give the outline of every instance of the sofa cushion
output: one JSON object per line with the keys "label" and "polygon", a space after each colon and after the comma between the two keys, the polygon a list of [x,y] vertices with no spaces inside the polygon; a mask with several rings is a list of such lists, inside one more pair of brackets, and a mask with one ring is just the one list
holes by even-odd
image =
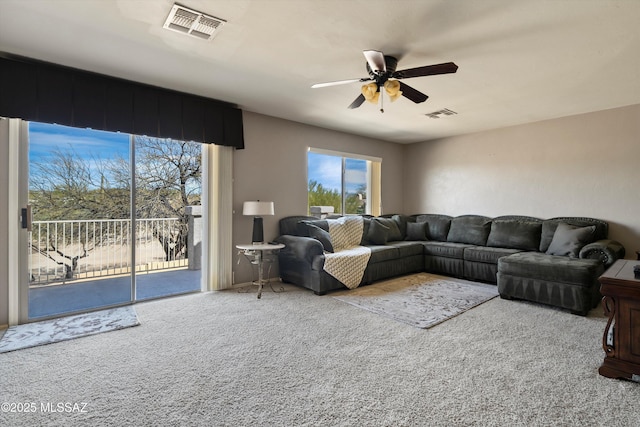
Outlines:
{"label": "sofa cushion", "polygon": [[416,215],[416,222],[427,222],[428,226],[427,239],[442,242],[447,241],[447,236],[449,232],[452,218],[450,216],[434,214],[422,214],[420,215]]}
{"label": "sofa cushion", "polygon": [[428,224],[425,222],[406,222],[406,235],[405,240],[410,241],[423,241],[427,240],[427,230]]}
{"label": "sofa cushion", "polygon": [[595,226],[582,227],[578,227],[563,223],[559,223],[556,229],[552,240],[546,252],[549,255],[568,256],[573,258],[577,258],[581,249],[587,244],[593,242],[595,234]]}
{"label": "sofa cushion", "polygon": [[491,224],[491,230],[487,240],[487,246],[519,249],[531,251],[537,251],[540,245],[540,241],[542,228],[542,221],[522,220],[494,219]]}
{"label": "sofa cushion", "polygon": [[418,255],[423,255],[424,251],[423,247],[421,242],[409,241],[399,241],[395,242],[391,242],[386,245],[392,246],[398,250],[398,254],[401,258],[413,256]]}
{"label": "sofa cushion", "polygon": [[475,215],[465,215],[453,218],[447,239],[448,242],[465,243],[473,245],[484,246],[486,245],[488,236],[491,228],[491,218]]}
{"label": "sofa cushion", "polygon": [[498,248],[494,247],[472,246],[464,249],[464,257],[465,261],[477,262],[484,263],[497,264],[498,260],[502,257],[511,255],[522,251],[520,249]]}
{"label": "sofa cushion", "polygon": [[539,251],[543,253],[547,251],[555,233],[558,224],[564,223],[578,227],[595,226],[596,228],[594,239],[595,241],[607,238],[608,232],[608,226],[607,222],[598,219],[579,217],[558,217],[543,221],[541,239]]}
{"label": "sofa cushion", "polygon": [[387,241],[398,241],[403,240],[403,236],[401,232],[397,222],[392,218],[377,217],[372,220],[372,223],[377,222],[383,225],[389,229],[387,239]]}
{"label": "sofa cushion", "polygon": [[388,241],[389,233],[389,228],[381,222],[374,219],[370,224],[367,232],[366,241],[368,244],[379,245],[384,245]]}
{"label": "sofa cushion", "polygon": [[598,260],[573,258],[549,255],[537,252],[521,252],[498,259],[498,271],[503,274],[507,274],[512,276],[528,278],[534,278],[538,280],[573,284],[586,287],[592,286],[594,282],[604,271],[604,267]]}
{"label": "sofa cushion", "polygon": [[424,247],[424,254],[426,255],[460,259],[462,260],[464,256],[464,252],[465,248],[473,247],[472,245],[457,243],[445,242],[427,241],[421,243]]}
{"label": "sofa cushion", "polygon": [[398,259],[400,257],[398,249],[396,247],[389,245],[371,245],[367,247],[371,250],[371,255],[369,260],[369,264],[377,263],[385,261],[394,260]]}
{"label": "sofa cushion", "polygon": [[321,242],[325,251],[333,253],[334,251],[329,232],[323,229],[316,225],[312,224],[307,224],[309,236]]}

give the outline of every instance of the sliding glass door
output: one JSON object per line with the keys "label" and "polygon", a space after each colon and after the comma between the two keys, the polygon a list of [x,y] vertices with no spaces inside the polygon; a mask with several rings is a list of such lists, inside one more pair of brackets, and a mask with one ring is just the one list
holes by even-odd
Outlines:
{"label": "sliding glass door", "polygon": [[27,253],[28,277],[28,319],[32,320],[126,304],[136,301],[200,290],[201,203],[201,144],[44,124],[29,123],[28,175],[28,200],[32,212]]}

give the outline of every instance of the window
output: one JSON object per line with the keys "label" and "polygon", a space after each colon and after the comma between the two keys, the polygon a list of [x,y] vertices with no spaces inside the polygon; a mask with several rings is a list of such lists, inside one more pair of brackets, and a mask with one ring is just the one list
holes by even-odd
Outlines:
{"label": "window", "polygon": [[361,214],[380,215],[380,175],[381,159],[373,157],[309,148],[307,169],[308,175],[308,207],[310,215],[323,217],[329,214]]}

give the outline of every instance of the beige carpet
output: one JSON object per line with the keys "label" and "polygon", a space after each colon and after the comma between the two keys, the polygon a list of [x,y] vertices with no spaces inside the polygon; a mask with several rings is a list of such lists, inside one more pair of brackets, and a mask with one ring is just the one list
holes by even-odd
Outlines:
{"label": "beige carpet", "polygon": [[[430,329],[419,329],[346,304],[329,296],[319,297],[308,291],[286,285],[283,293],[265,292],[259,301],[253,293],[229,291],[193,295],[138,304],[136,310],[142,325],[110,333],[0,354],[0,402],[36,404],[36,412],[0,412],[0,426],[17,426],[636,426],[640,425],[640,384],[608,379],[596,373],[604,355],[601,343],[606,320],[598,308],[585,317],[537,305],[495,298]],[[47,412],[47,402],[78,404],[77,412]]]}
{"label": "beige carpet", "polygon": [[434,326],[498,296],[497,286],[493,285],[457,280],[449,280],[445,277],[426,273],[418,273],[375,283],[371,285],[360,287],[356,289],[337,292],[331,294],[334,298],[352,305],[419,328],[429,328]]}

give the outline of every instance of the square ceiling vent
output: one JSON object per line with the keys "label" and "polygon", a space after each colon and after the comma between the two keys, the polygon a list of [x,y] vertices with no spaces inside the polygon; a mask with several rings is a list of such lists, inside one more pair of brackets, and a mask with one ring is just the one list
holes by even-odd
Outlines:
{"label": "square ceiling vent", "polygon": [[443,115],[449,116],[457,114],[456,112],[447,108],[444,108],[444,109],[425,114],[428,117],[433,119],[437,119],[441,117]]}
{"label": "square ceiling vent", "polygon": [[163,26],[164,28],[202,39],[207,40],[211,40],[219,31],[226,21],[222,19],[208,15],[185,7],[177,4],[174,4]]}

